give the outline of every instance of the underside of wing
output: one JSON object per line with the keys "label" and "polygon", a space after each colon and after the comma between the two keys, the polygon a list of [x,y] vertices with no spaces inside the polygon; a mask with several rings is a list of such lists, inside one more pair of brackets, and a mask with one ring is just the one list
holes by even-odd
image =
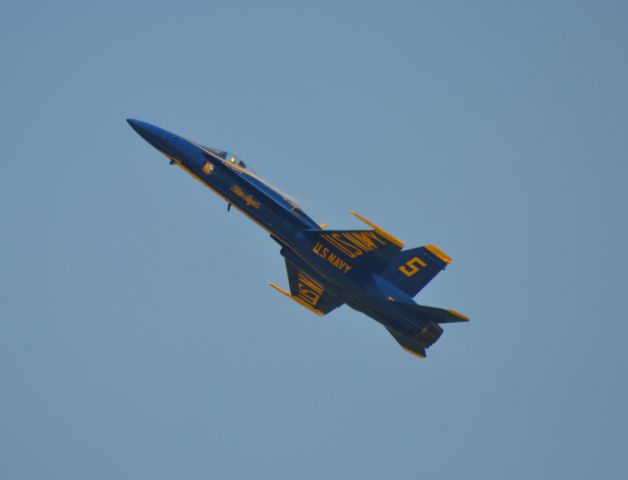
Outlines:
{"label": "underside of wing", "polygon": [[301,230],[299,234],[316,255],[324,259],[350,277],[376,274],[382,272],[398,254],[404,245],[401,241],[376,225],[355,212],[351,213],[372,228],[368,230],[343,230],[311,229]]}
{"label": "underside of wing", "polygon": [[306,270],[297,266],[286,258],[286,267],[288,275],[290,288],[290,293],[272,283],[268,283],[274,288],[315,313],[321,316],[325,315],[333,310],[343,304],[343,302],[334,297],[328,290],[322,280],[312,272]]}

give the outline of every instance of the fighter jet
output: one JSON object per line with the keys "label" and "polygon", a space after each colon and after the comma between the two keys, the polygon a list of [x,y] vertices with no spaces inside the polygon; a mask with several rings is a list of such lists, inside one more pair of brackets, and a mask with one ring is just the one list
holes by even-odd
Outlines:
{"label": "fighter jet", "polygon": [[233,206],[269,233],[271,238],[281,246],[280,253],[285,259],[289,285],[289,291],[269,281],[270,286],[317,315],[322,316],[345,304],[382,324],[406,351],[420,358],[426,357],[426,349],[433,345],[443,333],[442,323],[467,322],[469,318],[453,310],[419,305],[412,300],[433,278],[451,262],[451,258],[436,246],[431,244],[404,250],[404,244],[392,235],[355,212],[350,212],[371,228],[360,230],[333,230],[317,223],[299,208],[295,201],[269,184],[250,169],[237,157],[225,151],[207,147],[187,140],[173,133],[139,120],[127,119],[128,123],[145,140],[169,159],[171,164],[179,167],[225,200],[229,209]]}

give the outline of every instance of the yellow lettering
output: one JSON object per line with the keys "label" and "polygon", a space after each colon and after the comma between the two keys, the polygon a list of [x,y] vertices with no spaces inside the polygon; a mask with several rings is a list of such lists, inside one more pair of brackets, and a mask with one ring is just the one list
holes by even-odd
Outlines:
{"label": "yellow lettering", "polygon": [[310,277],[302,273],[299,273],[298,281],[298,285],[299,297],[311,305],[316,306],[324,292],[322,286],[315,281]]}
{"label": "yellow lettering", "polygon": [[399,267],[399,271],[401,271],[405,276],[410,277],[414,276],[421,268],[426,266],[427,264],[422,260],[418,257],[414,257],[403,265]]}
{"label": "yellow lettering", "polygon": [[342,258],[325,247],[319,242],[317,242],[312,249],[312,251],[322,258],[326,260],[333,266],[338,269],[342,271],[346,274],[352,267],[345,262]]}
{"label": "yellow lettering", "polygon": [[354,258],[364,253],[360,250],[355,248],[355,246],[345,241],[343,242],[340,234],[336,233],[332,234],[328,234],[322,235],[323,238],[342,252],[351,258]]}
{"label": "yellow lettering", "polygon": [[351,241],[358,247],[365,251],[369,252],[379,247],[375,243],[375,241],[385,246],[385,242],[380,239],[378,235],[374,232],[370,231],[358,231],[345,233],[345,236]]}
{"label": "yellow lettering", "polygon": [[365,253],[353,242],[349,239],[345,238],[343,234],[336,233],[332,235],[337,242],[350,252],[349,255],[352,259]]}

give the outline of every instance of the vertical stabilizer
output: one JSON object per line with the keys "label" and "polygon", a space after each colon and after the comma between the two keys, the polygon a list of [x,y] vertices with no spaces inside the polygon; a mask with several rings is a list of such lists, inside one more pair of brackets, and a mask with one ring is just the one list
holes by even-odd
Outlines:
{"label": "vertical stabilizer", "polygon": [[407,294],[413,297],[421,290],[441,271],[451,262],[451,258],[436,246],[432,245],[428,245],[403,251],[394,257],[388,267],[382,272],[382,276]]}

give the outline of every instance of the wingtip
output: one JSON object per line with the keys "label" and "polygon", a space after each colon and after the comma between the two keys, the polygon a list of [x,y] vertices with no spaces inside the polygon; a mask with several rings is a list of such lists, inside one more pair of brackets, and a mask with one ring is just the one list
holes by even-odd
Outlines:
{"label": "wingtip", "polygon": [[467,322],[471,319],[467,316],[456,311],[451,309],[447,309],[448,312],[457,317],[463,321]]}
{"label": "wingtip", "polygon": [[431,244],[429,244],[424,247],[428,250],[434,255],[447,264],[449,264],[452,262],[452,258],[439,248],[435,245]]}
{"label": "wingtip", "polygon": [[401,249],[404,247],[404,243],[400,240],[394,236],[353,210],[350,210],[351,214],[353,215],[364,223],[372,228],[380,235],[385,238],[391,243],[395,245]]}
{"label": "wingtip", "polygon": [[268,284],[270,286],[294,301],[298,303],[314,313],[319,316],[323,316],[326,314],[321,311],[310,305],[298,297],[293,295],[288,291],[269,281]]}
{"label": "wingtip", "polygon": [[426,358],[426,354],[419,353],[402,346],[403,350],[404,350],[417,358],[421,359],[425,359]]}
{"label": "wingtip", "polygon": [[292,295],[287,291],[281,287],[276,284],[272,282],[269,281],[267,282],[269,286],[289,297],[292,297]]}

